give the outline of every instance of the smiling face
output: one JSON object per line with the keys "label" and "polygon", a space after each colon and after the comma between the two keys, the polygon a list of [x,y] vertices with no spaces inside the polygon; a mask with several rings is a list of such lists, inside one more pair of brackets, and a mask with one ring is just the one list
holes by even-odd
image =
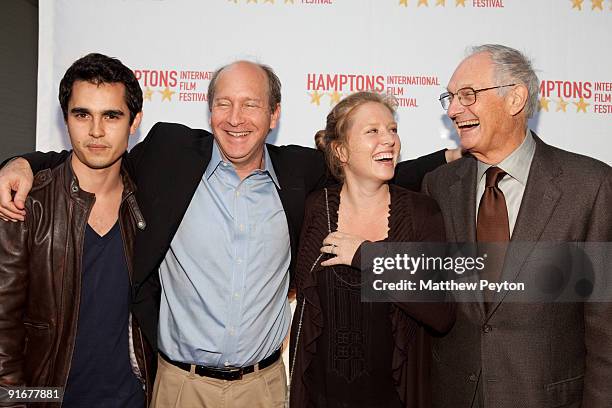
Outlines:
{"label": "smiling face", "polygon": [[344,164],[343,168],[345,179],[348,183],[353,182],[361,183],[371,181],[375,183],[383,183],[393,178],[395,168],[399,155],[401,144],[397,131],[397,124],[391,111],[384,104],[377,102],[367,102],[357,107],[350,115],[345,142],[337,148],[338,156]]}
{"label": "smiling face", "polygon": [[[477,93],[475,104],[468,106],[461,106],[458,97],[454,97],[448,109],[447,114],[454,124],[460,139],[461,147],[477,156],[486,156],[501,149],[507,141],[506,136],[513,131],[515,124],[511,110],[506,96],[500,96],[496,90],[490,90]],[[494,65],[488,53],[478,53],[467,58],[458,66],[450,80],[447,88],[449,92],[456,93],[460,88],[469,87],[480,89],[498,85],[495,80]]]}
{"label": "smiling face", "polygon": [[78,167],[83,165],[91,169],[103,169],[121,165],[119,160],[127,148],[129,135],[134,134],[140,123],[142,112],[136,115],[132,124],[130,124],[130,112],[125,100],[125,86],[121,83],[104,83],[96,84],[85,81],[74,81],[71,96],[68,103],[66,123],[74,152],[73,159],[73,166]]}
{"label": "smiling face", "polygon": [[268,79],[265,72],[255,64],[246,62],[238,62],[227,67],[219,74],[215,86],[214,99],[212,103],[210,124],[215,138],[224,157],[234,164],[238,172],[249,172],[260,167],[263,156],[263,149],[266,138],[270,130],[276,127],[280,111],[280,104],[272,112],[269,105]]}

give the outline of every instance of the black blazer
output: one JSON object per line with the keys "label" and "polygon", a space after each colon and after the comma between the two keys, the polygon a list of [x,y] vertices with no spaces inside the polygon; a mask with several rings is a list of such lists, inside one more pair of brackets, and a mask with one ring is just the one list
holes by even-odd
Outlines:
{"label": "black blazer", "polygon": [[[163,259],[178,228],[212,155],[213,137],[208,131],[188,128],[184,125],[158,122],[150,131],[146,138],[132,149],[127,156],[126,165],[137,186],[136,197],[147,225],[144,231],[138,231],[136,236],[133,272],[133,312],[152,347],[156,350],[160,295],[158,268]],[[309,193],[333,181],[327,171],[323,154],[318,150],[294,145],[276,146],[267,144],[269,155],[281,187],[278,191],[287,219],[291,248],[291,271],[295,262],[299,235],[303,220],[305,199]],[[398,165],[395,183],[410,189],[418,190],[425,173],[445,163],[444,151],[439,151],[415,160],[403,162]],[[67,157],[69,152],[58,153],[32,153],[24,156],[30,163],[34,172],[56,165]]]}

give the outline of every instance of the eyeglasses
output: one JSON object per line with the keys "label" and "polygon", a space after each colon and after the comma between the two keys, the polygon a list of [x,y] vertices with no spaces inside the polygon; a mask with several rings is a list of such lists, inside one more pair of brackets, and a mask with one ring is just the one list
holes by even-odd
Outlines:
{"label": "eyeglasses", "polygon": [[458,95],[459,103],[463,106],[468,106],[473,105],[476,101],[476,94],[479,92],[495,89],[517,85],[514,82],[513,84],[477,89],[476,90],[470,87],[461,88],[455,93],[450,92],[446,92],[440,95],[439,100],[444,110],[448,110],[449,107],[454,97]]}

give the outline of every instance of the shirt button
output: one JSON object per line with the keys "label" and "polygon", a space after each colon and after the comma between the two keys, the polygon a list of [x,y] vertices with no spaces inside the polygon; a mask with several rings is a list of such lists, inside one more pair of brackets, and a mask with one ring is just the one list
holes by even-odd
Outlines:
{"label": "shirt button", "polygon": [[244,224],[240,224],[239,227],[240,231],[244,231]]}
{"label": "shirt button", "polygon": [[476,382],[478,379],[477,375],[473,373],[469,375],[468,380],[471,382]]}
{"label": "shirt button", "polygon": [[485,324],[482,329],[484,333],[488,333],[492,331],[493,327],[487,324]]}
{"label": "shirt button", "polygon": [[236,191],[235,195],[236,193],[236,196],[240,196],[240,191]]}
{"label": "shirt button", "polygon": [[236,260],[237,264],[241,264],[242,263],[242,259],[240,258],[239,258]]}
{"label": "shirt button", "polygon": [[235,298],[239,298],[239,293],[235,293],[234,296]]}
{"label": "shirt button", "polygon": [[231,366],[230,365],[229,361],[225,361],[224,364],[224,366],[229,367],[227,366]]}

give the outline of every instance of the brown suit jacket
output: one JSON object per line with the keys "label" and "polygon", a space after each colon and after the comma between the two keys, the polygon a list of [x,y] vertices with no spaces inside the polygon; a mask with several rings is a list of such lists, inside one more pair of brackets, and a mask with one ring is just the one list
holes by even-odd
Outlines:
{"label": "brown suit jacket", "polygon": [[[564,407],[604,408],[612,405],[612,303],[512,303],[513,294],[503,293],[495,297],[495,305],[486,312],[482,303],[458,303],[456,324],[449,335],[435,341],[433,349],[433,383],[434,407],[529,408]],[[543,241],[556,242],[612,242],[612,169],[604,163],[547,145],[534,134],[536,149],[511,242]],[[476,242],[476,212],[475,208],[477,161],[470,155],[427,174],[422,189],[439,203],[444,218],[447,237],[451,242]],[[517,279],[524,270],[529,253],[517,258],[509,252],[504,266],[504,278]]]}

